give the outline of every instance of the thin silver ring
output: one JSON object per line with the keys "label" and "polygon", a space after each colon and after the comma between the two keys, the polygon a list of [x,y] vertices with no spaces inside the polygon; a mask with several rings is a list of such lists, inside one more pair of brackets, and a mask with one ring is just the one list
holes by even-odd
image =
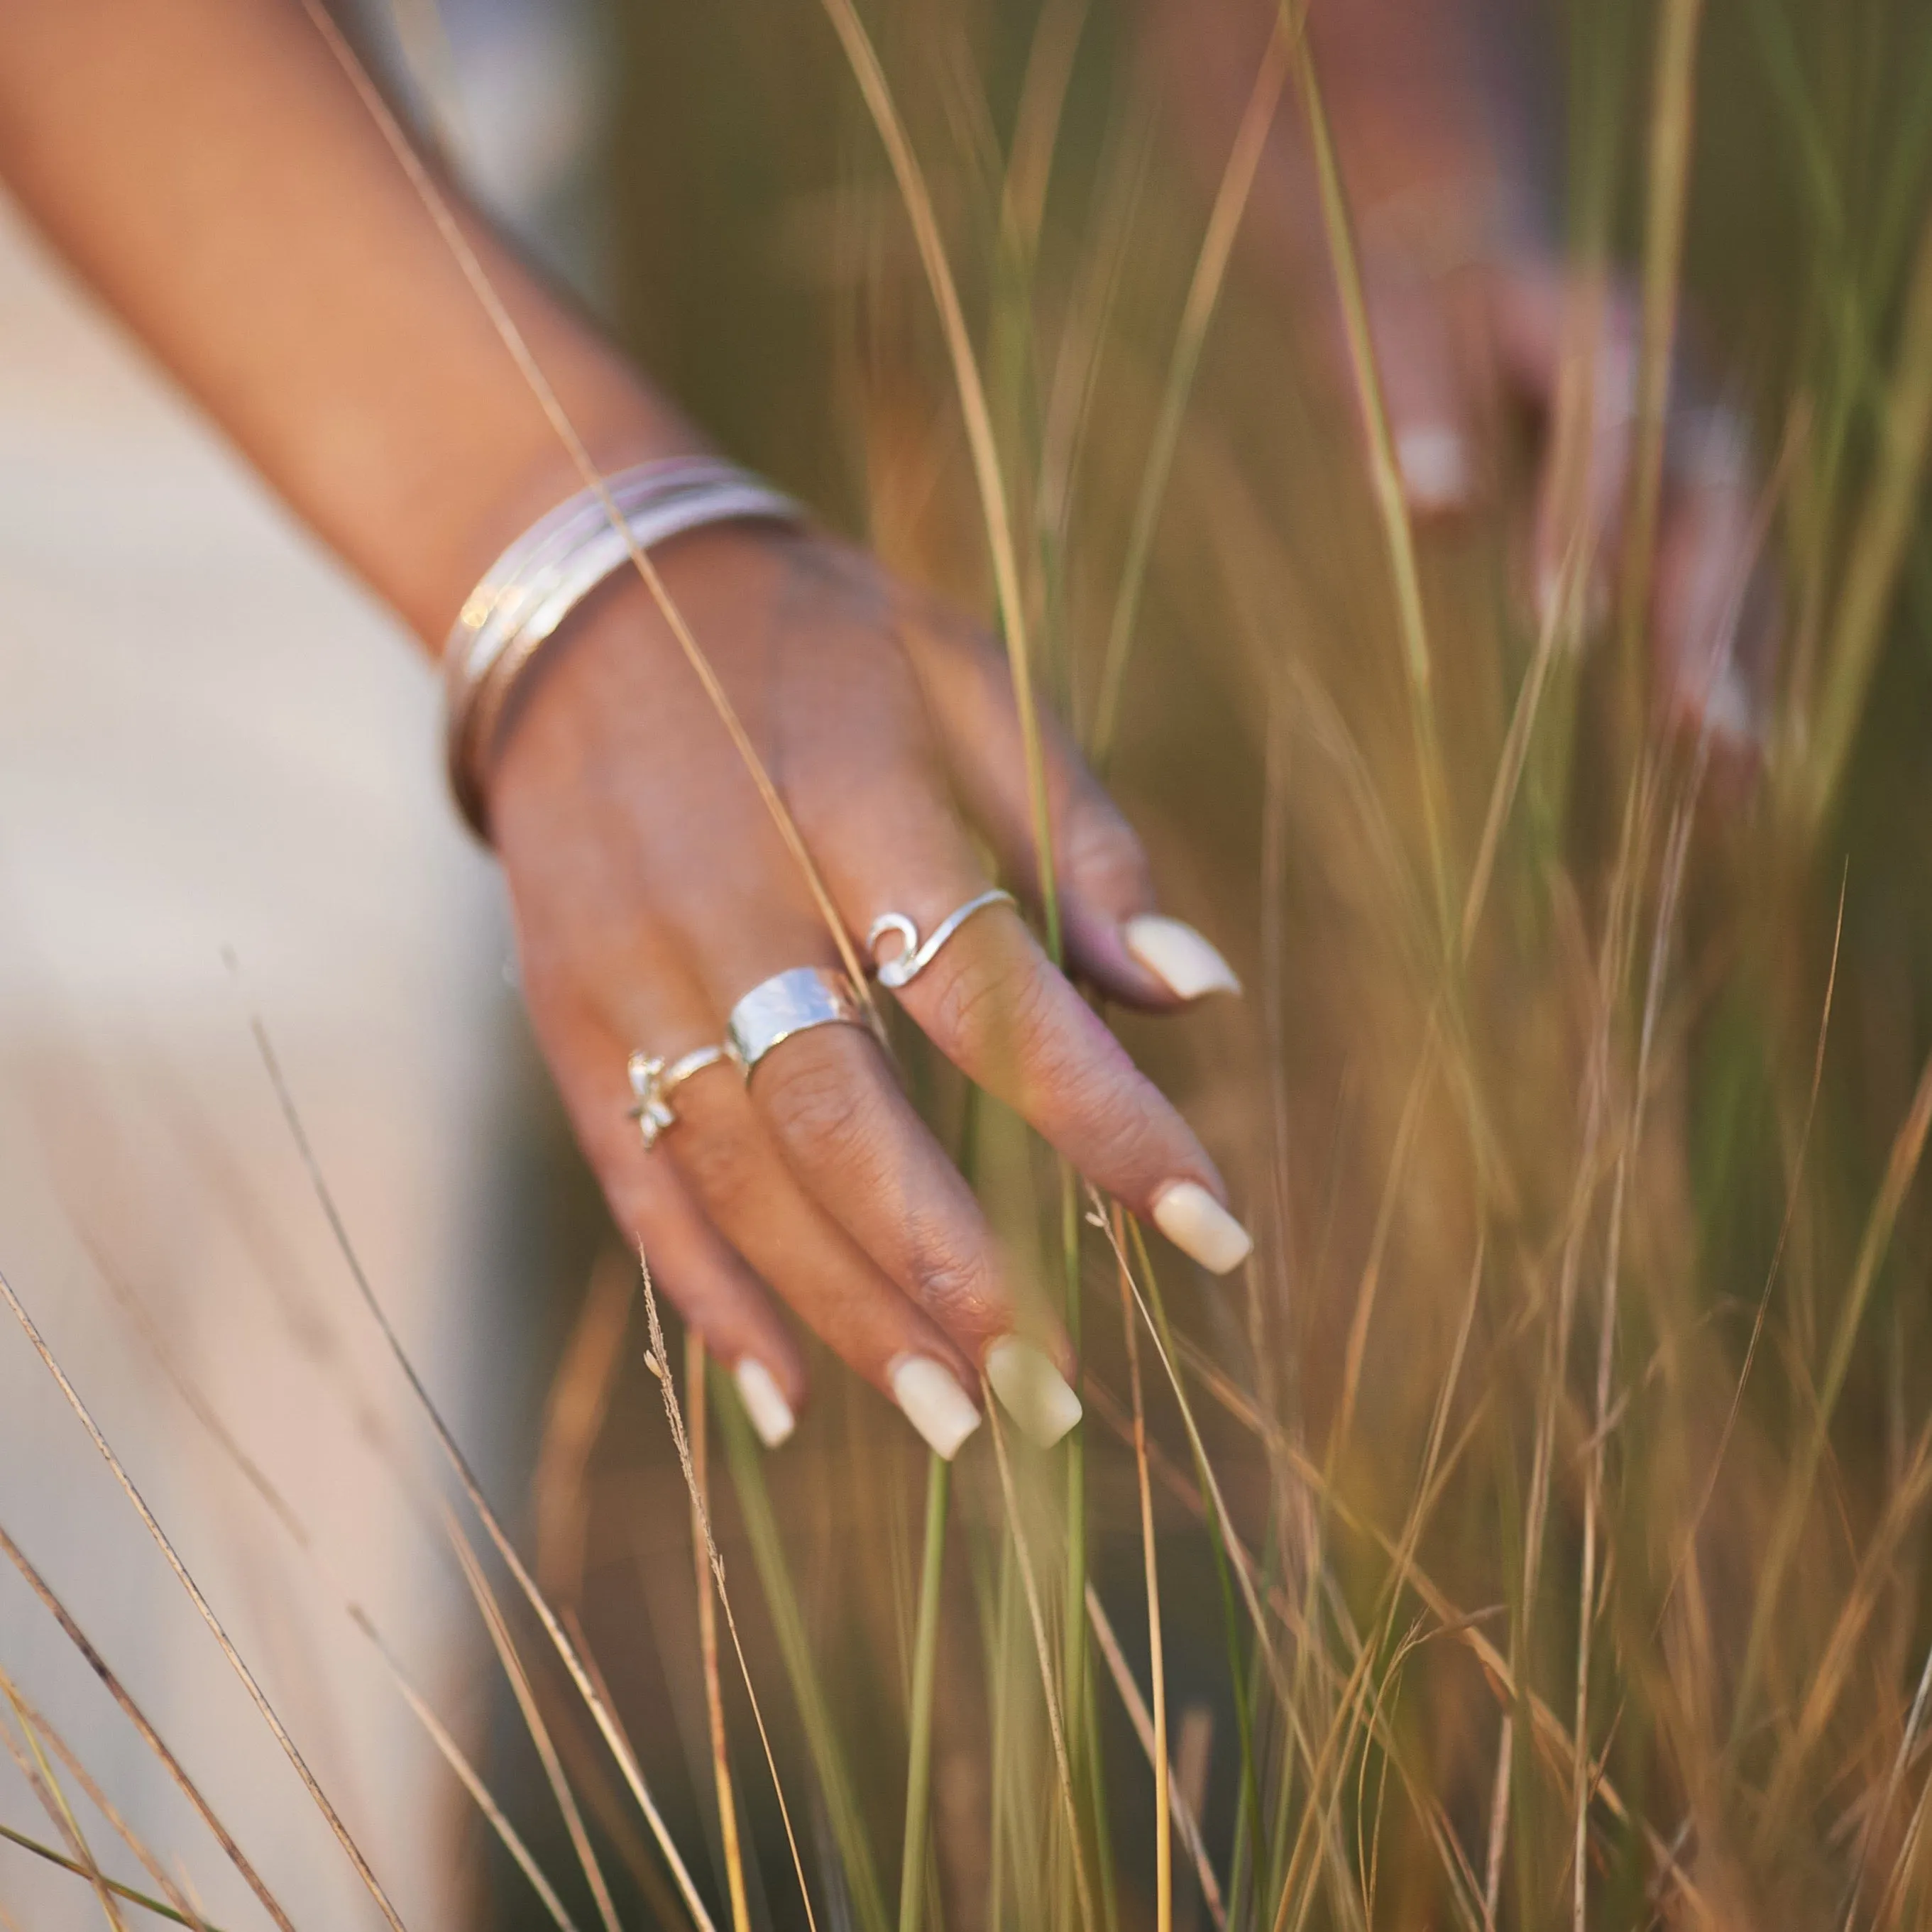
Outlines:
{"label": "thin silver ring", "polygon": [[671,1099],[676,1089],[695,1074],[728,1057],[724,1048],[718,1045],[706,1045],[692,1049],[669,1064],[662,1057],[638,1052],[631,1055],[626,1070],[636,1100],[628,1114],[638,1121],[646,1151],[650,1150],[678,1118]]}
{"label": "thin silver ring", "polygon": [[801,967],[781,972],[754,986],[733,1006],[728,1023],[724,1052],[740,1068],[747,1084],[759,1063],[772,1049],[796,1034],[826,1024],[850,1024],[871,1031],[862,1009],[844,973],[815,967]]}
{"label": "thin silver ring", "polygon": [[1017,905],[1012,893],[994,887],[971,898],[950,914],[922,944],[914,922],[896,911],[883,914],[872,923],[866,938],[867,950],[876,959],[878,943],[888,934],[896,934],[903,940],[903,950],[890,960],[877,964],[879,982],[892,990],[900,989],[917,976],[963,924],[978,911],[998,903]]}

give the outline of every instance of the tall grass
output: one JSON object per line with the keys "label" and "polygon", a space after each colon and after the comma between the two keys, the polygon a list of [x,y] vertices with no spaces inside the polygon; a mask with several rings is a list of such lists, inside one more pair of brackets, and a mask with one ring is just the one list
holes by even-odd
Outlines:
{"label": "tall grass", "polygon": [[[796,1445],[769,1458],[698,1351],[680,1403],[652,1301],[649,1382],[632,1358],[545,1470],[542,1516],[599,1536],[638,1493],[686,1498],[652,1532],[689,1538],[693,1642],[662,1668],[702,1685],[703,1729],[689,1755],[629,1724],[440,1420],[450,1471],[514,1591],[466,1564],[556,1801],[492,1781],[533,1886],[491,1898],[496,1922],[586,1894],[604,1922],[1106,1932],[1184,1928],[1912,1925],[1932,1912],[1924,1834],[1932,1787],[1932,1326],[1920,1292],[1932,1241],[1922,1169],[1932,1104],[1932,839],[1920,797],[1931,682],[1917,599],[1931,350],[1932,29],[1886,0],[1762,0],[1574,10],[1571,267],[1599,295],[1620,261],[1642,316],[1632,489],[1616,556],[1570,519],[1557,592],[1532,622],[1514,567],[1514,488],[1490,518],[1418,532],[1403,507],[1319,48],[1286,8],[1215,176],[1195,194],[1156,130],[1120,23],[1062,0],[1030,13],[826,2],[816,52],[766,0],[733,0],[748,29],[718,83],[751,86],[768,45],[838,137],[828,182],[847,238],[826,307],[868,319],[836,386],[848,433],[806,484],[851,501],[849,458],[933,482],[916,518],[872,506],[890,559],[973,602],[1003,633],[1022,697],[1088,726],[1150,842],[1168,900],[1227,944],[1254,992],[1246,1006],[1124,1030],[1201,1123],[1263,1238],[1242,1279],[1204,1281],[904,1040],[910,1078],[1016,1255],[1066,1293],[1089,1417],[1075,1444],[1042,1456],[990,1422],[950,1474],[826,1364]],[[1697,313],[1780,470],[1765,516],[1788,646],[1756,792],[1717,795],[1708,754],[1648,728],[1644,620],[1669,502],[1668,370]],[[1238,242],[1276,100],[1316,194],[1352,386],[1334,396]],[[601,1649],[638,1640],[628,1570],[571,1559]],[[1590,456],[1586,326],[1553,421],[1559,504]],[[1184,1792],[1168,1745],[1180,1699],[1213,1714],[1205,1781]],[[119,1909],[193,1916],[46,1844]],[[718,1818],[716,1883],[684,1862],[672,1821]],[[1618,584],[1608,638],[1590,637],[1592,581]]]}

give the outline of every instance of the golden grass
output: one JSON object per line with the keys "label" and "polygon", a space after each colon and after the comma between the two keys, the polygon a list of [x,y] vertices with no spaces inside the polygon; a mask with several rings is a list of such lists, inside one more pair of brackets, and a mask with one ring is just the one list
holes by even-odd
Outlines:
{"label": "golden grass", "polygon": [[[1204,1012],[1183,1045],[1137,1035],[1229,1158],[1238,1198],[1267,1204],[1246,1277],[1218,1287],[1172,1264],[1099,1198],[1082,1198],[995,1108],[968,1118],[967,1160],[1002,1232],[1046,1280],[1064,1280],[1090,1420],[1078,1453],[1036,1457],[997,1416],[947,1480],[828,1375],[795,1445],[767,1461],[694,1361],[682,1418],[660,1376],[701,1592],[691,1656],[666,1668],[703,1674],[704,1748],[684,1768],[716,1794],[734,1932],[758,1922],[767,1862],[790,1867],[807,1912],[884,1932],[890,1888],[873,1848],[898,1840],[901,1932],[1144,1932],[1197,1892],[1217,1928],[1869,1925],[1922,1921],[1932,1666],[1922,1592],[1932,1442],[1915,1288],[1928,1242],[1923,1142],[1932,1129],[1900,587],[1912,596],[1928,406],[1925,140],[1879,123],[1852,135],[1861,93],[1903,26],[1876,16],[1864,67],[1820,11],[1777,6],[1760,39],[1807,34],[1760,130],[1806,182],[1803,264],[1754,297],[1760,420],[1779,425],[1766,548],[1797,591],[1790,688],[1780,694],[1768,808],[1724,818],[1704,794],[1708,746],[1665,746],[1605,712],[1596,666],[1580,667],[1597,534],[1563,513],[1591,451],[1592,304],[1557,400],[1558,595],[1527,624],[1503,538],[1409,530],[1382,410],[1330,101],[1304,42],[1289,46],[1352,355],[1353,420],[1329,422],[1279,375],[1279,337],[1232,248],[1260,82],[1203,231],[1081,0],[1050,2],[1021,44],[1010,100],[959,98],[998,63],[964,28],[931,44],[826,0],[865,120],[853,168],[881,141],[911,249],[880,246],[841,297],[874,304],[873,368],[848,399],[866,435],[914,441],[962,573],[1006,628],[1016,676],[1067,700],[1097,689],[1113,771],[1154,831],[1157,865],[1238,951],[1261,926],[1259,1018]],[[1706,117],[1759,82],[1713,52],[1730,11],[1666,0],[1651,43],[1650,86],[1627,128],[1613,83],[1579,58],[1578,287],[1608,297],[1612,237],[1641,238],[1636,490],[1625,518],[1612,646],[1640,668],[1664,464],[1666,376],[1678,314],[1712,284],[1700,248]],[[461,1487],[544,1624],[677,1877],[694,1923],[704,1910],[649,1794],[680,1774],[641,1730],[646,1780],[573,1618],[547,1609],[581,1563],[547,1562],[539,1591],[439,1424]],[[791,1695],[758,1718],[784,1826],[764,1831],[734,1777],[713,1610],[721,1606],[747,1688],[775,1669]],[[544,1520],[602,1521],[586,1496],[622,1454],[578,1404],[544,1477]],[[1221,1760],[1187,1802],[1166,1736],[1170,1700],[1211,1701]],[[723,1596],[724,1559],[745,1550],[762,1598]],[[1131,1660],[1130,1574],[1147,1598],[1148,1655]],[[943,1126],[952,1090],[916,1058],[910,1070]],[[716,1430],[734,1493],[714,1497],[704,1444]],[[573,1760],[588,1814],[614,1818],[596,1775]]]}
{"label": "golden grass", "polygon": [[692,1494],[692,1547],[712,1774],[734,1932],[749,1932],[749,1912],[738,1823],[738,1810],[731,1778],[718,1660],[709,1522],[710,1503],[705,1345],[700,1336],[688,1332],[686,1338],[686,1400],[689,1418],[690,1478]]}
{"label": "golden grass", "polygon": [[46,1582],[5,1531],[0,1527],[0,1550],[17,1570],[30,1590],[55,1619],[68,1642],[104,1687],[141,1738],[199,1816],[280,1932],[294,1932],[290,1920],[188,1774]]}
{"label": "golden grass", "polygon": [[393,1932],[405,1932],[375,1874],[207,1600],[187,1569],[4,1275],[0,1275],[0,1295],[111,1472],[119,1489],[130,1502],[308,1794]]}
{"label": "golden grass", "polygon": [[778,1802],[807,1926],[815,1928],[816,1920],[790,1809],[739,1634],[725,1580],[724,1564],[712,1532],[703,1486],[698,1479],[691,1444],[676,1395],[647,1259],[640,1256],[640,1273],[650,1337],[646,1365],[658,1385],[712,1580],[724,1612]]}
{"label": "golden grass", "polygon": [[[156,1855],[126,1822],[107,1796],[50,1721],[31,1704],[9,1676],[0,1670],[0,1693],[10,1706],[21,1733],[32,1747],[43,1779],[51,1785],[52,1775],[40,1748],[42,1742],[55,1754],[92,1804],[133,1854],[182,1919],[201,1932],[208,1930],[191,1902]],[[106,1879],[88,1856],[89,1876],[100,1895],[104,1911],[112,1924],[122,1924]],[[86,1852],[78,1824],[63,1798],[60,1808],[66,1828]]]}

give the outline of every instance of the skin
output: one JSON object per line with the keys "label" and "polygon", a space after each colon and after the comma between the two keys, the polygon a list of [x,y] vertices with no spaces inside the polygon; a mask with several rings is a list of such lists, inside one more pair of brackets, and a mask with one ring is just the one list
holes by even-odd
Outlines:
{"label": "skin", "polygon": [[[962,1180],[911,1110],[880,1048],[860,1029],[826,1027],[785,1042],[746,1087],[728,1067],[701,1073],[679,1093],[677,1126],[649,1154],[630,1118],[626,1058],[640,1045],[670,1056],[719,1037],[733,1003],[776,970],[837,960],[832,940],[748,774],[652,597],[628,574],[590,598],[526,680],[483,770],[490,822],[514,908],[530,1016],[614,1214],[650,1256],[658,1282],[722,1360],[756,1357],[796,1409],[806,1394],[803,1360],[782,1303],[876,1385],[909,1352],[938,1359],[971,1392],[989,1345],[1019,1331],[1070,1369],[1066,1338],[1010,1267]],[[389,604],[434,654],[471,586],[502,547],[580,482],[401,170],[314,26],[290,0],[51,0],[0,10],[0,173],[46,232],[310,526]],[[688,534],[662,549],[662,579],[758,743],[852,934],[894,909],[926,929],[990,882],[968,832],[976,832],[1022,890],[1033,868],[1019,737],[1005,662],[986,638],[824,536],[740,526]],[[1177,1180],[1224,1193],[1205,1151],[1009,908],[976,916],[901,997],[910,1015],[964,1070],[1022,1112],[1092,1180],[1142,1214]],[[689,452],[702,443],[634,369],[469,215],[488,272],[600,468]],[[1150,1007],[1178,1003],[1124,949],[1119,922],[1154,903],[1142,850],[1101,789],[1057,738],[1047,749],[1071,962],[1109,994]]]}

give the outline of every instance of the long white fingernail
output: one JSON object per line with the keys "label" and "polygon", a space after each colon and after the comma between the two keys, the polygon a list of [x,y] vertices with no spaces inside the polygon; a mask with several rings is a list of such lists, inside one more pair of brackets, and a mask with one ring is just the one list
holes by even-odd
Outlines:
{"label": "long white fingernail", "polygon": [[911,1425],[936,1454],[949,1462],[982,1421],[980,1412],[950,1371],[938,1361],[922,1356],[905,1356],[891,1366],[890,1381],[894,1398]]}
{"label": "long white fingernail", "polygon": [[1445,512],[1464,508],[1473,496],[1474,472],[1466,440],[1457,431],[1444,424],[1416,424],[1402,430],[1396,439],[1396,453],[1406,494],[1413,508],[1424,513]]}
{"label": "long white fingernail", "polygon": [[1122,940],[1130,955],[1180,998],[1192,1000],[1214,992],[1240,993],[1240,982],[1220,952],[1195,928],[1178,920],[1156,914],[1143,914],[1127,920],[1121,928]]}
{"label": "long white fingernail", "polygon": [[796,1426],[796,1415],[776,1380],[764,1364],[752,1356],[741,1358],[733,1372],[741,1401],[758,1436],[767,1449],[777,1449],[790,1437]]}
{"label": "long white fingernail", "polygon": [[1743,674],[1734,659],[1727,658],[1707,690],[1702,708],[1705,722],[1714,737],[1742,744],[1754,742],[1756,734],[1750,693]]}
{"label": "long white fingernail", "polygon": [[996,1394],[1022,1432],[1041,1449],[1052,1447],[1080,1420],[1083,1411],[1078,1396],[1047,1356],[1036,1347],[1016,1336],[1007,1336],[992,1346],[986,1358],[986,1374]]}
{"label": "long white fingernail", "polygon": [[1540,628],[1547,630],[1558,621],[1563,583],[1562,574],[1556,564],[1546,560],[1540,566],[1537,573],[1534,596],[1535,616]]}
{"label": "long white fingernail", "polygon": [[1156,1225],[1172,1244],[1212,1273],[1225,1275],[1243,1262],[1252,1251],[1252,1239],[1240,1223],[1203,1186],[1184,1180],[1169,1184],[1155,1199],[1151,1213]]}

